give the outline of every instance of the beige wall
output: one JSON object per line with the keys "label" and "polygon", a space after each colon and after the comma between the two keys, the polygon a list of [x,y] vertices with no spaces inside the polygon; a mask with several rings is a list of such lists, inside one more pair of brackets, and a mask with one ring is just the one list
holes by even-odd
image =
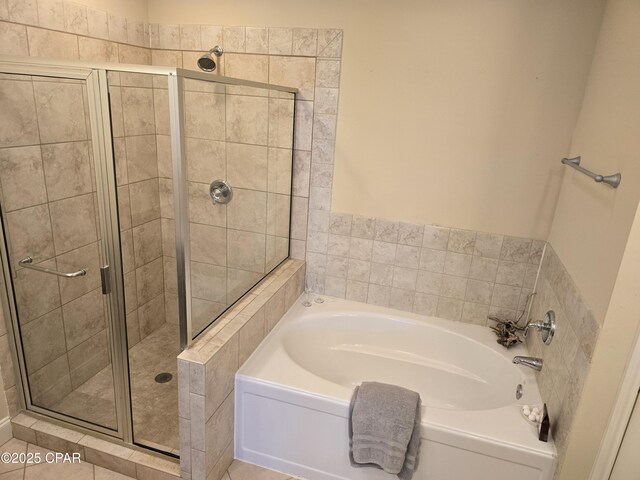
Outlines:
{"label": "beige wall", "polygon": [[176,10],[174,0],[154,0],[148,4],[150,22],[249,25],[344,28],[344,46],[332,210],[420,223],[437,223],[449,226],[534,238],[546,238],[553,214],[562,171],[558,161],[567,154],[600,22],[603,0],[530,2],[522,0],[458,1],[405,0],[401,2],[371,1],[366,3],[340,0],[313,1],[275,0],[216,1],[194,0]]}
{"label": "beige wall", "polygon": [[[635,343],[640,325],[640,296],[638,289],[640,281],[640,211],[636,215],[613,291],[611,301],[593,358],[590,372],[581,397],[580,404],[575,417],[560,480],[587,479],[597,453],[607,425],[630,354]],[[634,0],[625,0],[630,5]]]}
{"label": "beige wall", "polygon": [[633,0],[609,0],[597,46],[581,112],[573,138],[571,154],[582,155],[584,166],[600,173],[623,172],[622,185],[616,190],[597,185],[587,178],[569,170],[565,174],[560,197],[549,239],[602,325],[589,374],[574,422],[560,479],[587,478],[601,442],[640,323],[640,298],[638,292],[640,273],[637,267],[640,262],[640,214],[637,210],[640,193],[640,166],[637,155],[640,143],[640,32],[637,27],[640,20],[640,4]]}
{"label": "beige wall", "polygon": [[549,239],[599,320],[603,321],[640,195],[640,162],[638,156],[640,149],[640,31],[640,3],[632,0],[609,0],[590,75],[580,116],[575,131],[571,149],[572,155],[581,155],[585,167],[604,174],[622,172],[622,184],[617,190],[595,183],[585,176],[571,170],[566,171]]}

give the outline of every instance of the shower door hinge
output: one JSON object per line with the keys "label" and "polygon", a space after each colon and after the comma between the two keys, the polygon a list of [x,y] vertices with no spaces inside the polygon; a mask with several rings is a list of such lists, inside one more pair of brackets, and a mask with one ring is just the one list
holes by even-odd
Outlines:
{"label": "shower door hinge", "polygon": [[110,294],[111,292],[110,269],[110,265],[106,265],[102,267],[101,266],[100,270],[102,290],[102,294]]}

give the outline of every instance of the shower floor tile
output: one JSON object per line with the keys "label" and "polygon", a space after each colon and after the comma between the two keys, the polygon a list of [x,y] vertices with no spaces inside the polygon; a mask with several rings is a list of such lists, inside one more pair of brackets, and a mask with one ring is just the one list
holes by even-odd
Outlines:
{"label": "shower floor tile", "polygon": [[[132,404],[135,442],[164,451],[179,454],[178,396],[177,359],[179,352],[179,330],[176,324],[166,323],[129,350],[129,364],[131,375],[131,398]],[[53,406],[52,410],[114,428],[116,424],[111,365],[109,365]],[[160,373],[170,373],[173,379],[166,383],[157,383],[154,378]]]}

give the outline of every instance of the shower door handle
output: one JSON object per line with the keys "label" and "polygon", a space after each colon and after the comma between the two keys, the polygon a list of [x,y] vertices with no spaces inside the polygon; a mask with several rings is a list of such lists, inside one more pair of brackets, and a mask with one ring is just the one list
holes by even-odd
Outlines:
{"label": "shower door handle", "polygon": [[106,295],[111,293],[110,269],[110,265],[105,265],[100,268],[101,284],[102,290],[102,294]]}
{"label": "shower door handle", "polygon": [[67,278],[73,278],[86,275],[88,272],[84,269],[74,272],[67,273],[44,267],[32,264],[33,260],[31,256],[26,257],[18,262],[20,266],[45,273]]}

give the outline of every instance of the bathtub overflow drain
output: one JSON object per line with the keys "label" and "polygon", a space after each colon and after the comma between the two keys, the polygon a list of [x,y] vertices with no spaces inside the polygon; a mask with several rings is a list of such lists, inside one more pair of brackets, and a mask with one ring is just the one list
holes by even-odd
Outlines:
{"label": "bathtub overflow drain", "polygon": [[522,384],[518,384],[516,390],[516,399],[519,400],[523,395],[523,388]]}
{"label": "bathtub overflow drain", "polygon": [[172,374],[171,374],[167,372],[165,372],[158,374],[155,378],[155,382],[160,383],[166,383],[172,380]]}

